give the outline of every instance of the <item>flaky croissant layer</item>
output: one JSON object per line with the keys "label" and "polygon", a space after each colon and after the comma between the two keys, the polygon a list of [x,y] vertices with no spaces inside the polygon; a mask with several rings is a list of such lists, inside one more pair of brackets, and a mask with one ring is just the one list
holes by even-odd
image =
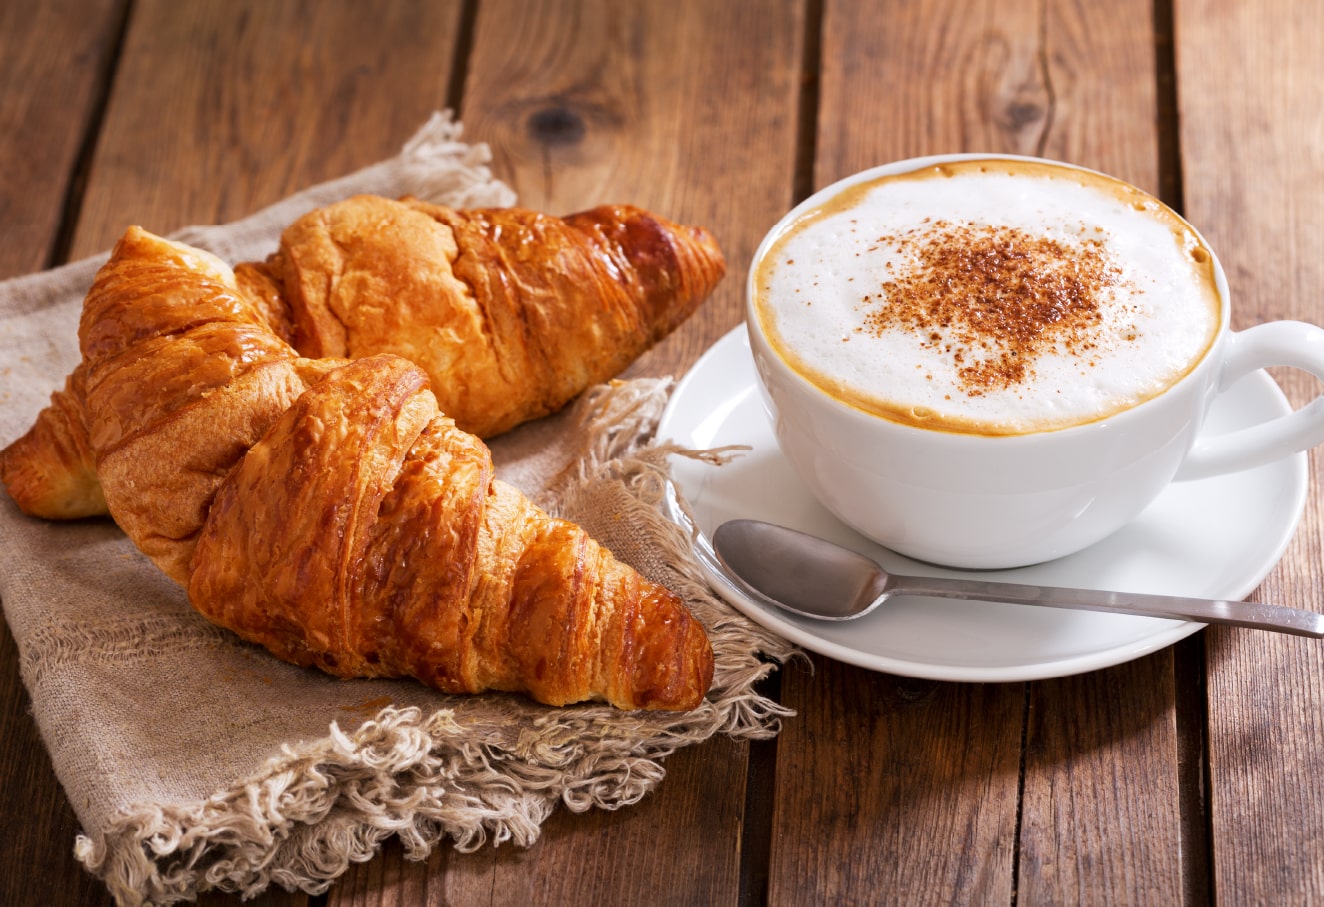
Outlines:
{"label": "flaky croissant layer", "polygon": [[[432,388],[447,384],[397,355],[374,352],[371,342],[332,345],[340,324],[346,338],[372,335],[388,317],[378,305],[337,313],[336,290],[327,291],[325,309],[286,301],[308,291],[289,275],[295,242],[242,278],[209,254],[130,228],[86,298],[80,326],[81,364],[29,434],[0,454],[0,474],[21,506],[34,500],[64,516],[96,513],[101,502],[139,548],[185,588],[198,611],[286,660],[344,676],[411,677],[450,692],[515,691],[556,706],[596,698],[623,708],[689,709],[701,702],[712,680],[713,654],[704,630],[674,593],[639,576],[573,524],[543,514],[515,489],[495,479],[488,448],[440,409]],[[526,381],[565,370],[553,343],[534,344],[535,325],[553,330],[546,303],[537,317],[485,330],[490,347],[513,344],[528,354],[450,367],[472,401],[489,382],[503,400]],[[655,289],[629,293],[657,311],[622,315],[622,302],[601,302],[565,344],[619,343],[626,334],[645,344],[684,308],[658,302]],[[449,217],[418,203],[391,203],[392,216],[441,224]],[[524,411],[541,413],[581,380],[582,374],[553,393],[525,394]],[[456,292],[490,310],[516,304],[479,291]],[[508,293],[521,272],[514,264],[490,279]],[[327,285],[342,287],[356,269],[347,263]],[[550,295],[571,292],[562,280],[549,277]],[[653,249],[641,256],[655,264],[673,253]],[[453,264],[462,272],[462,244],[457,242]],[[712,273],[695,279],[707,295]],[[505,215],[485,214],[486,222],[506,224]],[[341,249],[354,245],[342,236],[331,243]]]}
{"label": "flaky croissant layer", "polygon": [[191,558],[189,598],[203,614],[292,663],[316,666],[339,677],[412,676],[447,692],[518,691],[555,706],[596,697],[629,708],[690,708],[698,703],[711,683],[712,654],[703,629],[674,594],[639,577],[574,525],[539,512],[518,490],[493,478],[490,456],[482,442],[439,414],[422,372],[397,356],[356,360],[333,371],[302,394],[243,458],[217,492]]}

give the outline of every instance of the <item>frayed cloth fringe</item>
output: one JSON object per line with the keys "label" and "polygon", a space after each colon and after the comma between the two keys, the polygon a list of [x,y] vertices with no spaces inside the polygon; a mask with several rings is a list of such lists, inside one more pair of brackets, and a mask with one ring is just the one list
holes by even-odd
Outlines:
{"label": "frayed cloth fringe", "polygon": [[[643,409],[638,426],[628,427],[631,400],[606,399],[618,444],[590,432],[596,441],[553,497],[557,509],[569,515],[627,512],[653,544],[652,563],[636,566],[673,586],[708,628],[715,652],[715,680],[707,701],[689,713],[631,713],[593,704],[556,710],[519,702],[510,704],[528,717],[516,730],[465,727],[450,709],[387,708],[352,732],[332,724],[327,738],[284,748],[254,775],[201,802],[174,807],[151,804],[127,810],[99,838],[79,837],[75,856],[105,882],[120,905],[166,905],[192,899],[207,889],[255,895],[273,883],[312,894],[321,893],[353,863],[368,860],[392,834],[402,841],[407,858],[423,859],[446,837],[459,852],[508,843],[525,848],[537,840],[542,823],[560,803],[570,810],[617,809],[638,802],[663,780],[665,756],[719,734],[746,739],[769,739],[792,712],[757,692],[755,685],[798,650],[738,615],[714,595],[691,560],[689,534],[665,515],[661,507],[669,486],[667,458],[686,452],[667,445],[646,447],[620,459],[610,459],[633,442],[648,420]],[[602,506],[615,496],[621,507]]]}

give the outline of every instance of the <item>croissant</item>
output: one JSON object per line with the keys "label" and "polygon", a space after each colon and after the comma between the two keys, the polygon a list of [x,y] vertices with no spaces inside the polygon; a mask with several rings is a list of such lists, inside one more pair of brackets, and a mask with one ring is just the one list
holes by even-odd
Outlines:
{"label": "croissant", "polygon": [[[588,386],[610,379],[684,320],[711,292],[726,269],[719,247],[703,228],[676,225],[636,207],[605,206],[563,218],[513,208],[459,211],[415,200],[359,196],[311,212],[285,229],[278,249],[264,261],[239,263],[234,269],[234,291],[248,302],[247,318],[309,358],[357,358],[390,352],[411,360],[428,374],[440,407],[462,429],[487,439],[528,420],[557,411]],[[55,519],[100,515],[106,512],[87,430],[85,376],[77,369],[25,437],[0,454],[0,477],[25,513]]]}
{"label": "croissant", "polygon": [[622,708],[689,709],[701,702],[712,680],[713,654],[703,628],[674,593],[639,576],[573,524],[542,513],[515,488],[495,479],[488,447],[440,410],[426,373],[406,359],[386,353],[355,359],[303,357],[271,328],[264,302],[243,291],[230,268],[211,255],[131,227],[99,273],[85,301],[79,329],[81,412],[108,511],[139,548],[186,589],[192,605],[206,617],[292,663],[344,677],[413,677],[447,692],[515,691],[554,706],[596,698]]}

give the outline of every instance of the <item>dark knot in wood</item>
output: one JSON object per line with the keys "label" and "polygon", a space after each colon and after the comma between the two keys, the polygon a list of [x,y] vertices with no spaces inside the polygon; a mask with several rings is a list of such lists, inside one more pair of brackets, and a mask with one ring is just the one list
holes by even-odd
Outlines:
{"label": "dark knot in wood", "polygon": [[548,146],[567,146],[582,142],[587,130],[584,118],[574,111],[564,107],[550,107],[534,112],[528,119],[527,130],[531,138],[535,141]]}

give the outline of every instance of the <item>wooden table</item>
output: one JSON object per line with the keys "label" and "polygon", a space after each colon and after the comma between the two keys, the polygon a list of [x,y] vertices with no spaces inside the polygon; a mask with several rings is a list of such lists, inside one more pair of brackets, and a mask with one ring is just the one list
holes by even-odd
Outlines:
{"label": "wooden table", "polygon": [[[1158,193],[1203,230],[1228,267],[1239,327],[1274,318],[1324,319],[1324,6],[1287,0],[870,2],[787,0],[322,2],[134,0],[10,0],[0,5],[0,277],[21,274],[107,248],[129,222],[165,232],[188,223],[231,221],[295,190],[388,156],[437,108],[458,110],[470,139],[491,143],[495,170],[529,206],[562,213],[606,201],[629,201],[714,229],[728,253],[732,273],[706,308],[632,370],[638,374],[679,374],[741,318],[741,274],[764,230],[810,189],[871,164],[937,151],[982,150],[1040,154],[1104,169]],[[1324,651],[1317,642],[1213,628],[1144,658],[1090,674],[1024,683],[980,684],[923,681],[865,671],[818,657],[780,672],[769,690],[798,713],[774,741],[750,745],[719,738],[671,757],[665,782],[642,803],[615,813],[555,814],[532,849],[438,850],[423,864],[407,863],[394,845],[318,897],[270,891],[255,904],[689,904],[920,903],[1282,904],[1324,900]],[[0,635],[0,903],[99,904],[110,898],[71,856],[76,824],[28,712],[9,630]],[[1324,610],[1324,479],[1312,454],[1312,488],[1300,531],[1254,597]],[[1317,391],[1313,381],[1288,372],[1279,378],[1297,406]]]}

